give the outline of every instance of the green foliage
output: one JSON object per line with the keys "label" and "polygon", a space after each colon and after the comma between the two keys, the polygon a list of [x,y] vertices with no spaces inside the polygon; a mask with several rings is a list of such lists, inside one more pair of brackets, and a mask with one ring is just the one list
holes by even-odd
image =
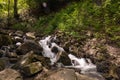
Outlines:
{"label": "green foliage", "polygon": [[[0,17],[6,17],[8,13],[8,0],[0,0]],[[19,13],[24,9],[28,8],[28,6],[25,2],[24,0],[18,0],[18,5],[17,3],[18,7],[18,11]],[[13,15],[13,11],[14,7],[13,9],[14,4],[14,0],[10,0],[10,7],[9,5],[10,13],[10,17],[14,16]]]}
{"label": "green foliage", "polygon": [[[78,36],[80,35],[82,31],[93,30],[91,31],[95,32],[94,36],[98,38],[105,38],[105,37],[112,41],[117,43],[120,44],[119,42],[120,40],[120,19],[120,4],[119,0],[102,0],[102,1],[101,5],[96,4],[95,0],[81,0],[77,2],[72,2],[68,4],[68,5],[58,12],[49,14],[50,15],[44,16],[40,16],[39,20],[36,23],[33,27],[32,27],[34,31],[40,32],[44,34],[49,34],[53,32],[55,31],[53,30],[60,30],[68,33],[74,36]],[[25,9],[29,7],[29,9],[37,9],[41,8],[40,5],[41,3],[46,1],[49,2],[48,0],[18,0],[18,10],[19,14],[23,9]],[[8,4],[7,0],[0,0],[0,17],[3,16],[7,15]],[[28,28],[26,27],[29,23],[24,22],[24,23],[15,24],[13,27],[16,29],[26,30]],[[10,12],[12,15],[13,11],[13,6],[14,0],[11,0],[10,8]],[[84,37],[83,35],[82,37]]]}
{"label": "green foliage", "polygon": [[93,32],[95,32],[94,36],[98,38],[105,38],[105,37],[112,41],[116,42],[116,43],[120,44],[120,43],[118,43],[120,39],[119,33],[120,31],[120,8],[119,6],[120,4],[118,0],[108,0],[102,1],[102,3],[101,5],[97,5],[93,0],[87,0],[83,1],[80,1],[76,3],[76,2],[71,3],[65,8],[60,11],[61,12],[54,13],[48,16],[42,17],[41,16],[36,26],[36,29],[40,29],[43,33],[47,33],[48,34],[52,32],[57,29],[62,31],[67,32],[72,35],[75,36],[80,36],[80,32],[83,30],[85,31],[91,29],[89,30],[93,30]]}
{"label": "green foliage", "polygon": [[16,30],[28,31],[27,30],[29,29],[25,26],[27,26],[27,23],[25,22],[23,23],[18,23],[13,25],[12,28]]}

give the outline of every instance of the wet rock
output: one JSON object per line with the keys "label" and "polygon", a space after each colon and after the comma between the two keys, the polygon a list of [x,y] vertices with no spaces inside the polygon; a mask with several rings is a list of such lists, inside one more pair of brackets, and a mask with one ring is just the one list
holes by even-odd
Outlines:
{"label": "wet rock", "polygon": [[101,61],[103,62],[97,63],[97,71],[101,73],[108,73],[109,72],[109,68],[111,64],[110,62],[106,61]]}
{"label": "wet rock", "polygon": [[22,68],[22,72],[27,76],[30,76],[35,74],[41,71],[42,71],[42,64],[39,62],[34,62],[32,63],[31,63],[27,65],[26,65]]}
{"label": "wet rock", "polygon": [[20,42],[23,43],[23,38],[22,38],[18,36],[14,36],[13,39],[14,43]]}
{"label": "wet rock", "polygon": [[11,69],[6,69],[0,72],[0,80],[23,80],[22,77],[18,71]]}
{"label": "wet rock", "polygon": [[25,54],[30,51],[32,50],[33,51],[38,54],[40,54],[42,51],[42,47],[38,44],[37,43],[37,42],[30,40],[27,41],[22,44],[22,45],[17,48],[17,54]]}
{"label": "wet rock", "polygon": [[48,73],[43,76],[45,77],[41,77],[37,76],[34,80],[76,80],[76,78],[75,71],[71,69],[60,69],[60,70],[48,72]]}
{"label": "wet rock", "polygon": [[17,31],[13,34],[16,36],[22,37],[24,33],[23,31]]}
{"label": "wet rock", "polygon": [[12,44],[12,40],[10,36],[6,35],[0,34],[0,47],[2,47],[4,45],[8,45]]}
{"label": "wet rock", "polygon": [[59,60],[57,61],[60,62],[64,65],[71,65],[71,61],[68,56],[68,53],[64,52],[63,51],[62,55],[61,55]]}

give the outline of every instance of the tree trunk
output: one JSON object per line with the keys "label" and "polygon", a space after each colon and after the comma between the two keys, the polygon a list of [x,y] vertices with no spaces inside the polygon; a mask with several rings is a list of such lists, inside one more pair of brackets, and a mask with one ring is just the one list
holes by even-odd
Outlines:
{"label": "tree trunk", "polygon": [[7,23],[7,27],[9,27],[10,23],[9,21],[10,17],[10,0],[8,0],[8,14]]}
{"label": "tree trunk", "polygon": [[14,17],[17,21],[19,18],[17,5],[18,3],[18,0],[14,0]]}

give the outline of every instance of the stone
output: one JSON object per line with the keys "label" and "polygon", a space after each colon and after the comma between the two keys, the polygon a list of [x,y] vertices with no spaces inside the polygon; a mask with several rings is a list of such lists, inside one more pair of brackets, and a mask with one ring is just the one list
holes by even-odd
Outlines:
{"label": "stone", "polygon": [[15,44],[16,43],[18,42],[23,43],[23,38],[22,38],[18,36],[14,36],[13,39]]}
{"label": "stone", "polygon": [[17,58],[18,57],[16,53],[14,52],[10,52],[6,54],[6,57],[11,58]]}
{"label": "stone", "polygon": [[4,54],[4,50],[0,50],[0,56],[1,58]]}
{"label": "stone", "polygon": [[4,59],[0,59],[0,71],[5,69],[5,60]]}
{"label": "stone", "polygon": [[11,68],[17,69],[20,69],[29,64],[32,63],[35,56],[33,51],[31,51],[25,54],[26,55],[21,56],[20,60]]}
{"label": "stone", "polygon": [[12,40],[10,36],[6,35],[0,34],[0,47],[4,46],[2,45],[6,46],[12,44]]}
{"label": "stone", "polygon": [[22,31],[17,31],[13,34],[16,36],[20,36],[19,37],[23,36],[24,32]]}
{"label": "stone", "polygon": [[76,72],[77,78],[77,80],[99,80],[99,79],[92,77],[90,77],[90,76],[77,73]]}
{"label": "stone", "polygon": [[46,57],[44,57],[40,55],[35,55],[34,59],[41,62],[41,63],[44,67],[49,68],[50,66],[49,67],[50,63],[50,59]]}
{"label": "stone", "polygon": [[6,69],[0,72],[0,80],[23,80],[23,79],[21,75],[18,71],[11,69]]}
{"label": "stone", "polygon": [[42,71],[43,67],[42,69],[42,64],[39,62],[35,62],[31,63],[27,65],[26,65],[22,68],[22,72],[27,76],[31,76],[41,71]]}
{"label": "stone", "polygon": [[12,63],[16,63],[18,60],[18,58],[9,58],[9,62]]}
{"label": "stone", "polygon": [[[42,77],[37,76],[34,80],[76,80],[77,78],[74,70],[70,69],[59,69],[55,71],[50,71],[52,72],[48,71],[47,73],[48,74],[46,74]],[[46,75],[46,76],[45,77],[45,75]]]}
{"label": "stone", "polygon": [[27,41],[25,42],[20,46],[17,48],[17,54],[25,54],[30,51],[34,51],[35,53],[40,54],[42,51],[42,47],[38,44],[36,43],[38,42],[32,41]]}
{"label": "stone", "polygon": [[120,65],[118,68],[117,66],[116,72],[118,76],[119,80],[120,80]]}
{"label": "stone", "polygon": [[107,50],[109,54],[113,57],[115,57],[115,59],[111,61],[117,65],[119,65],[120,63],[120,48],[118,47],[117,47],[110,45],[106,45]]}
{"label": "stone", "polygon": [[26,37],[34,39],[37,38],[35,36],[35,32],[27,32],[26,35]]}

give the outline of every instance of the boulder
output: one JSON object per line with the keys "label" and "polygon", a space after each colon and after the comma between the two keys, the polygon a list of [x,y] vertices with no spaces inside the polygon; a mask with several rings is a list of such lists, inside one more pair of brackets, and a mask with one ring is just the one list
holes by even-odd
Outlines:
{"label": "boulder", "polygon": [[40,61],[43,66],[47,68],[51,67],[49,66],[50,64],[50,59],[46,57],[44,57],[40,55],[35,55],[34,58],[36,61]]}
{"label": "boulder", "polygon": [[0,72],[0,80],[23,80],[21,75],[18,71],[11,69],[6,69]]}
{"label": "boulder", "polygon": [[22,56],[21,56],[20,60],[11,68],[17,69],[20,69],[29,64],[32,63],[35,56],[33,51],[31,51],[26,54]]}
{"label": "boulder", "polygon": [[34,80],[76,80],[77,78],[75,74],[75,71],[71,69],[60,69],[56,71],[48,71],[48,73],[44,75],[47,75],[43,77],[41,77],[37,76]]}
{"label": "boulder", "polygon": [[22,68],[22,72],[27,76],[30,76],[35,74],[41,71],[42,71],[42,64],[39,62],[34,62],[32,63],[31,63],[27,65],[26,65]]}
{"label": "boulder", "polygon": [[22,45],[17,48],[17,54],[25,54],[30,51],[34,51],[35,53],[40,54],[42,50],[42,47],[36,42],[32,40],[27,40],[29,41],[25,41]]}
{"label": "boulder", "polygon": [[[41,64],[45,67],[49,68],[49,66],[48,66],[50,62],[49,59],[39,55],[33,53],[35,52],[31,51],[26,54],[22,56],[21,57],[19,60],[16,64],[12,66],[12,68],[17,69],[22,69],[26,66],[34,62],[38,62],[37,61],[41,62]],[[11,58],[13,60],[16,58]]]}

